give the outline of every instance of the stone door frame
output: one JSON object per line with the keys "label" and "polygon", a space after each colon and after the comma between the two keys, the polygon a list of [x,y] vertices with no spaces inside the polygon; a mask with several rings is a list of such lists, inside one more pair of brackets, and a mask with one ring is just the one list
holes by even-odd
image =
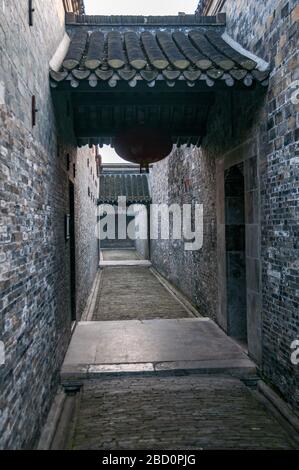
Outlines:
{"label": "stone door frame", "polygon": [[261,279],[261,240],[260,195],[260,184],[257,145],[255,139],[250,139],[226,153],[220,158],[216,160],[216,205],[217,227],[217,248],[218,270],[218,297],[217,320],[222,329],[228,334],[227,292],[226,257],[225,220],[225,202],[224,179],[225,171],[235,165],[244,162],[244,172],[245,192],[244,196],[245,204],[245,243],[246,277],[247,324],[247,332],[248,352],[251,358],[260,366],[262,361],[262,302]]}

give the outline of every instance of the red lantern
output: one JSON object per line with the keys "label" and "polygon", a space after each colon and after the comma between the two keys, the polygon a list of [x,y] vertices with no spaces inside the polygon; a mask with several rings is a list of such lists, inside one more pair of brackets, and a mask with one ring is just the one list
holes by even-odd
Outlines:
{"label": "red lantern", "polygon": [[157,162],[168,156],[172,150],[172,141],[170,136],[166,132],[156,128],[152,128],[144,125],[138,125],[134,127],[120,132],[116,137],[114,143],[115,150],[118,155],[125,160],[138,164],[143,167],[149,166],[148,164]]}

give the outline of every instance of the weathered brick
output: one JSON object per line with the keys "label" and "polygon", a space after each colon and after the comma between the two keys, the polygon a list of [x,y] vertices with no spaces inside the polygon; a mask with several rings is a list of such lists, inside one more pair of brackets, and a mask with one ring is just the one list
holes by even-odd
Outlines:
{"label": "weathered brick", "polygon": [[[219,170],[223,160],[244,161],[253,156],[244,142],[253,141],[257,146],[258,178],[258,203],[255,222],[259,224],[261,236],[259,247],[262,284],[250,269],[249,275],[254,289],[260,288],[257,305],[262,305],[262,311],[255,315],[255,319],[259,317],[262,332],[256,331],[257,336],[262,338],[261,351],[261,369],[266,378],[295,408],[299,407],[298,366],[291,364],[291,343],[299,336],[299,315],[293,299],[299,294],[295,287],[298,280],[298,229],[298,173],[295,156],[298,152],[298,107],[291,101],[296,88],[290,86],[298,69],[297,45],[298,41],[298,26],[291,23],[299,20],[299,10],[296,1],[272,0],[261,2],[226,0],[223,9],[227,14],[227,32],[244,46],[271,63],[272,69],[270,84],[267,93],[257,91],[251,94],[241,93],[234,95],[234,113],[232,121],[229,112],[229,102],[224,92],[211,111],[208,126],[208,133],[203,143],[202,151],[182,149],[175,152],[163,162],[154,165],[151,175],[154,202],[179,202],[191,200],[204,203],[204,214],[207,210],[206,228],[203,252],[196,254],[187,254],[180,243],[161,241],[152,243],[153,262],[168,278],[182,289],[201,309],[203,314],[216,317],[217,305],[221,315],[225,315],[226,304],[223,286],[226,281],[218,245],[224,236],[221,230],[225,216],[219,209],[219,204],[224,195],[220,188],[215,192],[215,165]],[[184,192],[184,178],[191,178],[192,188]],[[214,225],[216,210],[218,226],[217,252]],[[248,224],[252,217],[252,208],[248,199]],[[293,282],[286,281],[292,272]],[[223,180],[216,177],[217,185]],[[253,291],[246,287],[251,296]],[[254,258],[249,262],[254,266]],[[226,329],[225,322],[220,324]],[[212,241],[212,250],[208,241]]]}
{"label": "weathered brick", "polygon": [[[1,290],[0,337],[5,343],[6,363],[0,367],[1,392],[0,448],[16,449],[33,447],[57,389],[59,369],[65,354],[71,332],[70,291],[70,243],[65,240],[65,216],[69,211],[69,179],[73,179],[71,172],[67,173],[64,158],[68,152],[78,168],[75,184],[77,236],[76,242],[77,258],[77,306],[78,316],[82,312],[97,266],[97,242],[94,231],[95,221],[95,201],[87,197],[86,185],[91,173],[85,170],[87,155],[92,161],[93,176],[95,172],[95,160],[90,150],[82,149],[77,154],[76,145],[62,140],[57,144],[57,131],[49,85],[49,61],[64,34],[64,9],[62,0],[35,2],[34,26],[28,27],[28,2],[10,1],[1,7],[0,28],[0,190],[1,194],[0,217],[0,286]],[[39,111],[36,126],[32,129],[31,116],[31,98],[34,93]],[[84,206],[89,222],[78,212]],[[98,192],[91,174],[93,196]]]}

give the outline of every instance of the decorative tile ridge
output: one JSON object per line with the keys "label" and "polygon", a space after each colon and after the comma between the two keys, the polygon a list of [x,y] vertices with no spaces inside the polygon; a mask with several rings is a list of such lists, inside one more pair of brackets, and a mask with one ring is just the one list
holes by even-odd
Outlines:
{"label": "decorative tile ridge", "polygon": [[66,13],[66,25],[80,25],[113,26],[169,26],[178,25],[185,26],[208,25],[219,25],[226,26],[226,13],[219,13],[214,16],[188,15],[188,14],[183,15],[169,16],[123,16],[113,15],[109,16],[99,15],[79,15],[72,13]]}
{"label": "decorative tile ridge", "polygon": [[97,198],[97,201],[98,205],[105,204],[116,204],[119,202],[118,198],[121,197],[126,197],[126,201],[128,204],[137,203],[143,204],[144,203],[150,203],[153,199],[149,196],[139,197],[141,196],[131,196],[121,195],[121,194],[115,197],[101,197]]}

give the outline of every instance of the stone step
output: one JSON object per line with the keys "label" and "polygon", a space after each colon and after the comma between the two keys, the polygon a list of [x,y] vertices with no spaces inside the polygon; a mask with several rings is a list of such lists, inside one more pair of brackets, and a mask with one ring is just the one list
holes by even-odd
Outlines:
{"label": "stone step", "polygon": [[248,385],[255,386],[259,378],[257,374],[256,368],[250,360],[246,359],[234,359],[232,360],[204,361],[177,361],[150,363],[130,363],[106,364],[63,365],[61,372],[61,383],[66,392],[74,392],[80,389],[86,380],[91,380],[111,377],[148,376],[167,376],[192,375],[197,374],[238,378]]}
{"label": "stone step", "polygon": [[101,260],[99,264],[100,269],[101,268],[108,267],[127,266],[140,266],[151,267],[152,265],[151,261],[145,260],[110,260],[104,261],[106,260]]}
{"label": "stone step", "polygon": [[83,380],[114,375],[130,375],[134,374],[153,375],[161,374],[172,375],[181,373],[190,374],[222,374],[236,377],[246,380],[255,380],[256,374],[256,369],[255,365],[244,352],[241,347],[230,338],[209,318],[185,318],[176,320],[160,319],[139,321],[137,320],[119,321],[80,322],[75,331],[61,371],[61,380],[63,385],[67,387],[73,384],[80,384]]}

